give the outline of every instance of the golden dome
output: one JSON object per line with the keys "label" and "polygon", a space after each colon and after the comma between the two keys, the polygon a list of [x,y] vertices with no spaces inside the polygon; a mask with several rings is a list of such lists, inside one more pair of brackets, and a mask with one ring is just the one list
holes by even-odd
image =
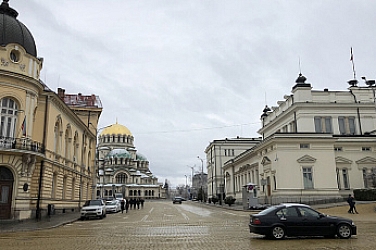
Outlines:
{"label": "golden dome", "polygon": [[115,124],[110,125],[104,129],[103,130],[100,135],[119,135],[117,134],[123,135],[127,135],[131,136],[132,135],[129,129],[126,127],[117,123]]}

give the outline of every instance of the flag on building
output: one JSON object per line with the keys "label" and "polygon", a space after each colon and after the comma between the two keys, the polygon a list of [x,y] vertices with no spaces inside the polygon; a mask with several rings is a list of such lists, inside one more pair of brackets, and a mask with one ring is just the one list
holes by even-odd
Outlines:
{"label": "flag on building", "polygon": [[22,131],[22,135],[25,136],[26,136],[26,117],[25,115],[24,120],[21,127]]}
{"label": "flag on building", "polygon": [[350,61],[353,61],[353,51],[351,46],[351,54]]}

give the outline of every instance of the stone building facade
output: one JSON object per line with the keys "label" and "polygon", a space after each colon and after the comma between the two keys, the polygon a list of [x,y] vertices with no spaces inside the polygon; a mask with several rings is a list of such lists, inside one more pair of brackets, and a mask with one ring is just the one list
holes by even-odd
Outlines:
{"label": "stone building facade", "polygon": [[262,135],[263,140],[258,144],[230,160],[224,164],[226,194],[234,196],[239,200],[243,200],[243,192],[250,182],[256,185],[261,203],[300,202],[332,198],[335,199],[347,196],[353,189],[366,188],[374,188],[376,184],[376,138],[375,81],[366,81],[366,86],[358,86],[358,80],[349,80],[350,86],[347,91],[313,90],[311,84],[305,82],[306,78],[300,75],[292,89],[292,94],[284,96],[284,100],[278,102],[278,106],[270,108],[266,107],[261,117],[262,126],[258,132]]}
{"label": "stone building facade", "polygon": [[3,1],[0,8],[0,114],[0,219],[14,219],[19,220],[33,217],[40,218],[47,213],[48,208],[71,210],[78,209],[84,200],[92,196],[96,184],[95,171],[96,128],[102,108],[99,96],[67,95],[60,89],[57,94],[39,79],[43,64],[43,58],[38,57],[36,44],[32,35],[28,28],[17,19],[18,12],[10,7],[8,1]]}

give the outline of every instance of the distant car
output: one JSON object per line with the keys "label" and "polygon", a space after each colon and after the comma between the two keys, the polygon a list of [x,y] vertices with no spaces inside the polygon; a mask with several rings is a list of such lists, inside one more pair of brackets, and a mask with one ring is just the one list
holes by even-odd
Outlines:
{"label": "distant car", "polygon": [[81,210],[81,218],[82,220],[87,218],[96,217],[101,219],[105,217],[106,217],[106,208],[105,203],[103,200],[99,199],[95,200],[87,200],[83,206]]}
{"label": "distant car", "polygon": [[181,204],[182,202],[182,198],[180,197],[174,197],[173,200],[173,204],[177,203]]}
{"label": "distant car", "polygon": [[107,201],[106,204],[106,212],[109,213],[116,213],[120,211],[121,211],[121,202],[118,200],[114,200],[110,201]]}
{"label": "distant car", "polygon": [[249,228],[251,233],[260,234],[275,239],[282,239],[286,236],[321,236],[333,238],[337,235],[339,238],[346,239],[357,233],[357,228],[352,220],[340,217],[331,216],[323,214],[311,208],[310,206],[302,204],[279,204],[281,205],[272,206],[256,214],[250,215],[250,219]]}

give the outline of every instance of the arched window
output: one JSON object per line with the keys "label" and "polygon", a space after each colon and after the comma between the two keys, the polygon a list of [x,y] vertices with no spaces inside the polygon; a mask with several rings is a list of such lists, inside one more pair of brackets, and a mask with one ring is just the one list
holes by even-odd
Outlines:
{"label": "arched window", "polygon": [[54,152],[58,155],[62,154],[61,153],[61,144],[62,140],[61,135],[62,137],[61,123],[61,119],[62,118],[58,117],[55,123],[54,130]]}
{"label": "arched window", "polygon": [[125,173],[121,173],[117,175],[116,176],[116,183],[121,184],[126,184],[127,182],[127,178],[128,178],[126,174]]}
{"label": "arched window", "polygon": [[0,118],[0,136],[13,138],[13,137],[17,136],[15,133],[15,126],[17,122],[17,119],[18,107],[15,101],[12,99],[5,97],[0,100],[0,111],[1,109]]}
{"label": "arched window", "polygon": [[78,160],[78,154],[77,149],[79,146],[79,141],[78,134],[76,131],[75,134],[73,142],[73,161],[74,163],[78,163],[77,158]]}

